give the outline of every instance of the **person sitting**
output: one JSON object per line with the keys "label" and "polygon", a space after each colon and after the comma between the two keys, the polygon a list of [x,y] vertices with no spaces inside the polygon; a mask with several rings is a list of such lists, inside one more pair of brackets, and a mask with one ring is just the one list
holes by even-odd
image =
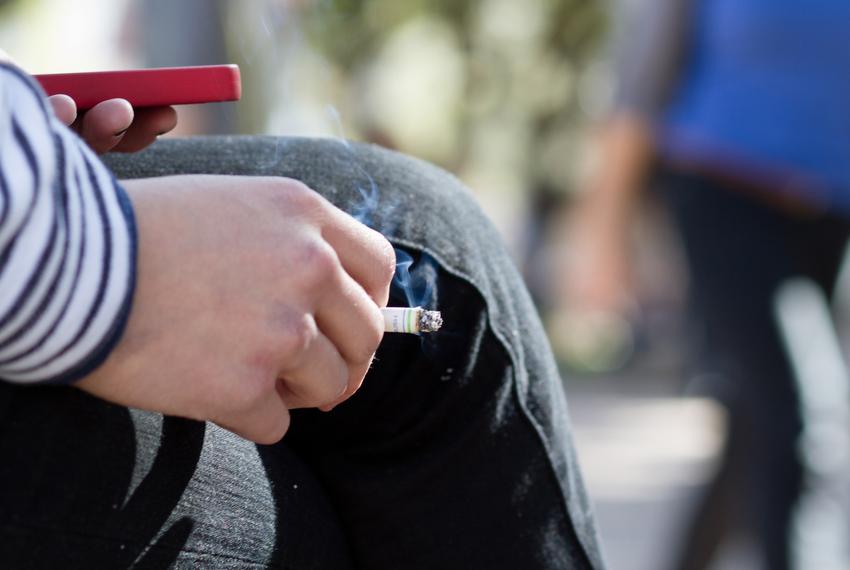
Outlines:
{"label": "person sitting", "polygon": [[[31,78],[10,64],[0,67],[0,250],[0,562],[14,568],[214,567],[219,568],[603,568],[594,522],[576,461],[560,378],[533,305],[495,231],[461,182],[429,164],[370,145],[324,140],[259,137],[164,139],[134,154],[112,154],[102,161],[56,117],[74,121],[75,110],[67,99],[55,100],[56,113]],[[111,101],[88,112],[75,125],[94,150],[138,150],[174,124],[173,110],[158,109],[134,119],[127,102]],[[443,311],[444,329],[430,336],[383,335],[380,307],[406,303],[411,290],[393,276],[395,251],[411,256],[409,283],[424,283],[418,302]],[[376,189],[365,225],[348,214],[363,213],[363,187]]]}

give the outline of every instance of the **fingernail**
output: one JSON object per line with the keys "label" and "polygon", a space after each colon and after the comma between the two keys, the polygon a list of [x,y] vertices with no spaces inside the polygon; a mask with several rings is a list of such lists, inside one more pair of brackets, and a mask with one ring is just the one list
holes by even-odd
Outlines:
{"label": "fingernail", "polygon": [[113,135],[115,137],[119,137],[124,135],[129,129],[129,127],[118,132]]}

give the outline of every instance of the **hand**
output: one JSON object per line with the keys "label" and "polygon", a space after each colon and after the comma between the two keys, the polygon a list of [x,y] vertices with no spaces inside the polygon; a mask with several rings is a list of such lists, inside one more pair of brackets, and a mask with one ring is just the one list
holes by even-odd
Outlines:
{"label": "hand", "polygon": [[142,149],[154,142],[158,136],[171,130],[177,125],[177,116],[173,107],[134,108],[125,99],[113,99],[102,102],[79,116],[74,100],[66,95],[54,95],[49,98],[58,119],[73,129],[99,154],[111,151],[122,152],[134,152]]}
{"label": "hand", "polygon": [[124,336],[103,365],[76,385],[95,395],[118,404],[214,422],[258,444],[280,440],[289,425],[289,409],[305,407],[329,408],[350,396],[360,386],[383,334],[383,321],[379,308],[386,305],[395,261],[392,246],[379,234],[361,224],[297,181],[275,178],[215,176],[181,176],[123,182],[135,206],[139,235],[138,279],[133,307]]}
{"label": "hand", "polygon": [[[133,152],[141,150],[155,141],[157,137],[172,130],[177,124],[176,111],[171,107],[158,107],[134,109],[125,99],[114,99],[102,102],[79,116],[76,105],[72,98],[66,95],[55,95],[48,98],[55,114],[61,122],[75,130],[92,148],[96,153],[101,154],[111,151],[122,152]],[[0,62],[15,63],[4,50],[0,49]]]}

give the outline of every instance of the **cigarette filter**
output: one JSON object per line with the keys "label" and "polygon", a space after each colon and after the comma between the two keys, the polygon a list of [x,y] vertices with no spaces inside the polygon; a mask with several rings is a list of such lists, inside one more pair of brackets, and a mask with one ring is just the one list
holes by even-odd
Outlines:
{"label": "cigarette filter", "polygon": [[385,332],[414,334],[435,332],[439,330],[443,322],[440,311],[434,311],[426,310],[421,307],[408,308],[404,307],[388,307],[381,310],[384,316],[385,328]]}

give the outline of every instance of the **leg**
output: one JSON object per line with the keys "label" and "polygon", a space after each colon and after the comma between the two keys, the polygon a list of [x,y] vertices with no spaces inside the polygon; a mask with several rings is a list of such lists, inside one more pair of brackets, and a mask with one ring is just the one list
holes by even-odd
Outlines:
{"label": "leg", "polygon": [[804,467],[799,456],[800,435],[803,429],[798,382],[787,355],[776,316],[775,295],[780,286],[792,277],[809,276],[828,291],[833,285],[847,231],[823,230],[825,219],[799,219],[763,205],[756,199],[698,177],[680,176],[670,178],[668,198],[682,233],[690,269],[692,303],[707,354],[707,370],[720,375],[726,383],[720,397],[729,412],[729,429],[723,462],[702,503],[689,537],[687,551],[680,562],[682,568],[705,568],[724,533],[739,518],[751,527],[766,568],[791,568],[792,523],[803,488]]}
{"label": "leg", "polygon": [[68,387],[21,388],[0,384],[0,537],[0,559],[4,568],[165,568],[170,567],[261,568],[350,568],[348,549],[335,514],[311,471],[290,452],[255,446],[213,425],[113,406]]}
{"label": "leg", "polygon": [[[292,431],[280,445],[259,449],[260,460],[250,461],[255,449],[210,426],[194,450],[202,461],[179,476],[159,451],[125,427],[126,439],[144,451],[176,499],[162,505],[160,517],[181,522],[182,541],[171,540],[169,555],[195,561],[205,540],[227,551],[245,552],[223,540],[228,525],[260,524],[272,545],[257,541],[248,560],[287,567],[344,568],[348,555],[355,566],[369,568],[584,568],[602,566],[593,523],[573,453],[563,395],[549,349],[523,285],[467,191],[457,181],[433,167],[375,148],[332,141],[227,138],[190,141],[165,141],[138,155],[110,159],[119,177],[148,176],[194,172],[290,176],[300,179],[379,229],[414,257],[413,280],[430,284],[431,290],[415,290],[425,302],[437,303],[448,321],[446,333],[429,338],[386,338],[377,363],[359,394],[330,414],[306,411],[294,417]],[[233,495],[240,517],[216,514],[223,505],[199,499],[224,484],[222,477],[233,485],[223,495]],[[49,441],[55,428],[41,427],[12,399],[10,410],[23,410],[24,433]],[[76,392],[64,391],[57,398],[72,411],[79,406]],[[90,435],[73,434],[85,449],[103,447]],[[244,512],[243,498],[254,494],[253,486],[267,489]],[[45,510],[51,513],[69,502],[58,496]],[[210,446],[223,466],[203,461]],[[60,532],[68,528],[66,519],[56,518],[51,522]],[[81,510],[95,524],[103,521],[102,515]],[[120,471],[101,464],[101,478]],[[151,538],[139,533],[134,540],[145,545]],[[114,485],[124,494],[130,486],[120,481]],[[325,492],[333,509],[323,510]],[[199,479],[206,487],[192,487]]]}
{"label": "leg", "polygon": [[[445,332],[425,339],[399,337],[386,339],[363,389],[353,399],[330,414],[306,412],[293,417],[293,429],[284,441],[314,468],[342,518],[357,565],[368,568],[578,568],[601,564],[590,512],[574,458],[560,382],[546,340],[520,278],[466,189],[441,170],[378,148],[335,141],[255,139],[172,142],[156,146],[137,160],[112,163],[125,176],[195,172],[290,176],[301,180],[381,232],[414,257],[413,280],[426,286],[413,292],[421,303],[439,305],[447,322]],[[395,303],[406,303],[402,290],[394,290]]]}

